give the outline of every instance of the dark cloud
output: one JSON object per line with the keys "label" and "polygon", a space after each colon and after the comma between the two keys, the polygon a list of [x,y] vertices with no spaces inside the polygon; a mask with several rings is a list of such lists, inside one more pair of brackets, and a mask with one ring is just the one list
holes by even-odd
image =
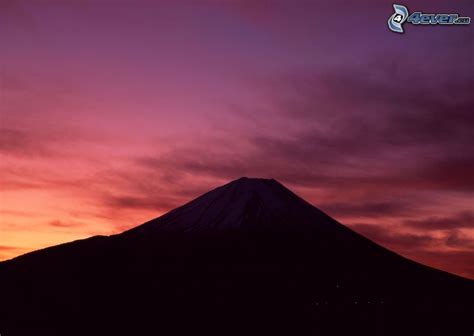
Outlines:
{"label": "dark cloud", "polygon": [[468,235],[464,234],[459,230],[452,230],[447,233],[447,234],[445,238],[445,243],[447,246],[455,248],[468,249],[472,250],[472,251],[474,255],[474,239]]}
{"label": "dark cloud", "polygon": [[474,228],[474,213],[467,211],[453,216],[439,217],[430,217],[422,219],[416,220],[406,220],[402,223],[406,226],[411,227],[416,229],[429,230],[447,230],[459,228]]}
{"label": "dark cloud", "polygon": [[462,250],[468,249],[474,251],[474,239],[461,231],[457,229],[453,229],[446,232],[444,236],[441,237],[433,235],[428,230],[426,233],[406,232],[395,227],[384,227],[383,225],[367,224],[359,224],[350,225],[351,228],[364,235],[385,246],[388,246],[400,251],[415,250],[422,250],[427,248],[440,247],[447,247],[456,248]]}
{"label": "dark cloud", "polygon": [[423,234],[405,233],[399,232],[397,228],[383,227],[382,225],[362,224],[353,224],[351,228],[378,243],[416,261],[441,269],[450,270],[448,271],[474,279],[474,239],[458,230],[452,230],[442,237],[436,237],[430,234]]}
{"label": "dark cloud", "polygon": [[395,250],[396,251],[407,251],[423,249],[436,246],[437,239],[428,234],[402,233],[398,232],[392,227],[384,227],[383,225],[365,224],[354,224],[349,226],[356,231],[382,245]]}
{"label": "dark cloud", "polygon": [[324,203],[317,205],[320,209],[336,216],[353,217],[366,217],[375,218],[382,217],[407,215],[414,212],[412,204],[399,202],[392,201],[394,202],[375,202],[353,203]]}
{"label": "dark cloud", "polygon": [[0,251],[8,251],[20,249],[18,247],[8,246],[1,246],[0,244]]}
{"label": "dark cloud", "polygon": [[172,209],[181,204],[174,198],[168,199],[166,197],[148,196],[116,195],[110,195],[104,198],[104,205],[109,208],[128,209],[146,209],[158,211],[164,211]]}
{"label": "dark cloud", "polygon": [[471,145],[474,141],[474,118],[471,109],[474,104],[472,76],[466,76],[463,69],[468,68],[469,61],[461,58],[456,68],[453,64],[444,65],[433,72],[431,67],[401,59],[387,57],[362,64],[322,70],[306,70],[266,82],[271,109],[268,113],[260,113],[259,118],[270,122],[281,117],[287,125],[299,124],[298,131],[291,132],[286,129],[274,133],[242,134],[239,139],[247,142],[247,149],[224,138],[216,141],[228,142],[225,150],[220,149],[215,140],[203,139],[202,143],[176,148],[168,153],[155,157],[140,158],[137,163],[152,169],[164,168],[174,173],[230,179],[245,175],[270,176],[292,184],[316,187],[334,187],[352,189],[384,189],[388,191],[425,190],[473,192],[474,188],[474,151]]}
{"label": "dark cloud", "polygon": [[472,76],[466,76],[463,69],[469,68],[472,61],[465,64],[443,65],[433,72],[432,68],[426,69],[418,62],[412,63],[402,58],[398,60],[377,60],[358,65],[344,66],[323,71],[304,71],[284,77],[281,83],[277,82],[276,109],[290,117],[303,119],[308,123],[322,123],[331,128],[324,133],[312,136],[319,144],[323,139],[323,145],[332,144],[334,149],[342,149],[344,153],[351,151],[355,154],[379,154],[387,149],[396,150],[407,146],[426,147],[435,146],[443,150],[458,148],[473,153],[470,144],[474,137],[471,131],[474,121],[474,117],[471,111],[474,100],[471,94],[474,82]]}
{"label": "dark cloud", "polygon": [[468,148],[465,152],[460,152],[454,156],[448,151],[444,153],[444,158],[432,160],[426,159],[416,167],[410,168],[407,172],[408,182],[412,183],[413,187],[424,189],[435,189],[444,190],[463,191],[471,193],[474,191],[474,154]]}
{"label": "dark cloud", "polygon": [[66,222],[61,220],[54,220],[49,222],[49,225],[54,227],[61,228],[68,228],[79,227],[83,225],[82,223],[69,221]]}
{"label": "dark cloud", "polygon": [[[324,142],[317,142],[302,135],[301,138],[288,140],[273,138],[255,138],[253,149],[249,151],[222,152],[210,149],[210,145],[191,145],[187,148],[178,148],[160,156],[139,158],[136,163],[142,167],[152,170],[167,170],[170,175],[178,175],[189,174],[201,177],[213,177],[219,179],[231,179],[246,175],[252,176],[273,177],[289,184],[321,188],[340,188],[374,190],[386,189],[396,191],[417,190],[429,190],[450,191],[457,190],[471,192],[474,188],[474,161],[468,158],[453,158],[447,157],[441,160],[427,160],[414,158],[402,158],[398,161],[393,159],[359,157],[349,150],[325,147]],[[396,156],[401,154],[395,151],[391,153]]]}
{"label": "dark cloud", "polygon": [[149,166],[140,160],[142,165],[132,167],[126,171],[118,170],[108,170],[103,172],[97,176],[97,191],[96,199],[99,205],[107,212],[115,213],[119,210],[152,210],[158,213],[170,210],[209,190],[213,186],[218,185],[209,184],[204,181],[196,181],[192,175],[184,174],[178,169],[174,170],[162,169],[155,169],[154,164],[148,169],[143,168]]}

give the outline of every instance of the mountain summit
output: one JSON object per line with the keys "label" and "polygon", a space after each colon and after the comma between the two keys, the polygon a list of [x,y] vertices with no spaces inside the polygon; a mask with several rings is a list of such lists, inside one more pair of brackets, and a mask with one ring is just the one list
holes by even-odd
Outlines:
{"label": "mountain summit", "polygon": [[[284,225],[293,226],[301,225],[306,223],[290,221],[292,214],[301,217],[303,215],[317,216],[319,221],[313,221],[313,225],[329,219],[328,217],[292,192],[274,179],[251,178],[243,177],[219,187],[172,211],[163,216],[131,230],[131,232],[178,231],[189,232],[224,231],[242,229],[256,229],[269,225],[268,229],[273,230]],[[284,222],[285,218],[289,221]]]}
{"label": "mountain summit", "polygon": [[472,334],[474,309],[474,286],[472,281],[424,266],[404,258],[374,243],[339,223],[299,197],[275,180],[267,179],[241,178],[215,189],[164,215],[120,234],[107,237],[99,236],[30,253],[0,264],[0,334],[11,335],[245,335],[452,335]]}

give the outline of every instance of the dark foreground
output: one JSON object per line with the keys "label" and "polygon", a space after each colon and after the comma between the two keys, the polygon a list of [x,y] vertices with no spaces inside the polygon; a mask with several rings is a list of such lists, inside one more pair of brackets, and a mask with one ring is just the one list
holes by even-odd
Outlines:
{"label": "dark foreground", "polygon": [[1,336],[30,335],[299,335],[472,335],[474,331],[474,282],[409,261],[379,246],[341,225],[301,199],[273,180],[239,179],[159,218],[122,234],[109,237],[95,237],[38,251],[0,264],[0,332]]}

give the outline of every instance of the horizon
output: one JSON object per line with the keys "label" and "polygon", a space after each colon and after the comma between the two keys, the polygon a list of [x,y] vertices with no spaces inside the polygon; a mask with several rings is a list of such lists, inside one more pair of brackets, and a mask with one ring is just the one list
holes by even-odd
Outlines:
{"label": "horizon", "polygon": [[[123,1],[112,6],[108,1],[33,2],[25,0],[8,0],[0,3],[0,38],[4,44],[0,66],[0,262],[34,250],[87,237],[119,233],[160,216],[211,189],[242,176],[270,176],[342,224],[402,256],[451,273],[474,279],[474,171],[473,132],[473,52],[471,27],[407,26],[404,35],[388,31],[387,20],[393,11],[391,2],[370,1],[363,5],[338,1],[326,5],[315,2],[207,1],[198,4],[187,1]],[[473,17],[473,6],[467,1],[450,2],[418,0],[407,3],[410,10],[457,13]],[[339,13],[343,21],[319,13]]]}

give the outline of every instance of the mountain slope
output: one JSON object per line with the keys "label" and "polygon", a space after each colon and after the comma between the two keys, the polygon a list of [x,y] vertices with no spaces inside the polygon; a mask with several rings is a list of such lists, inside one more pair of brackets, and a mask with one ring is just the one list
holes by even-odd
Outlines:
{"label": "mountain slope", "polygon": [[473,282],[468,280],[426,267],[396,255],[345,227],[300,198],[274,180],[241,178],[206,194],[158,218],[121,234],[108,237],[95,237],[34,252],[0,264],[0,333],[7,335],[101,335],[105,334],[134,335],[348,335],[451,335],[472,334],[474,309]]}

